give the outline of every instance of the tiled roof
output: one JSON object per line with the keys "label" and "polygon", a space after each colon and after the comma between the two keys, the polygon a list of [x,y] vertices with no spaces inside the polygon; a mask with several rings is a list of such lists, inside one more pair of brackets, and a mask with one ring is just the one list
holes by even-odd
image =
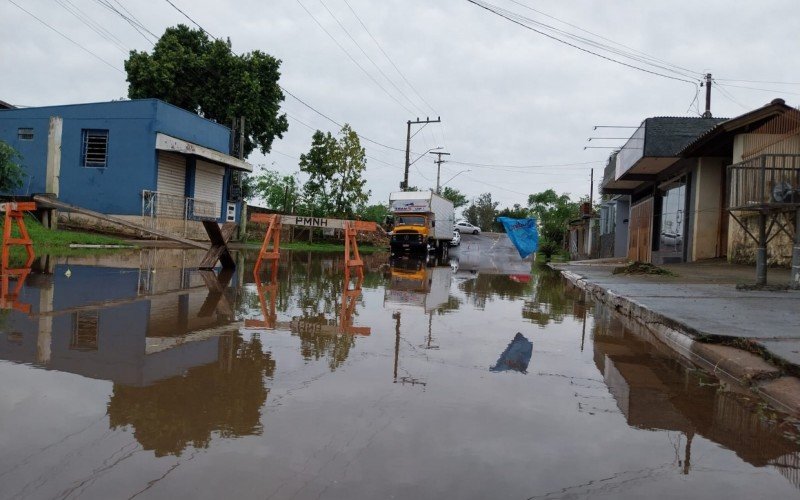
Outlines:
{"label": "tiled roof", "polygon": [[653,117],[645,119],[644,157],[674,157],[689,144],[719,123],[726,121],[726,118],[673,117]]}

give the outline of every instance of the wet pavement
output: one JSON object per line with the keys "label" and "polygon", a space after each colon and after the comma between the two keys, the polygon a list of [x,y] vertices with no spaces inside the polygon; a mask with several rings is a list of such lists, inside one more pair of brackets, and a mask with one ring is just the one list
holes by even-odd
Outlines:
{"label": "wet pavement", "polygon": [[467,235],[446,263],[389,258],[384,254],[365,256],[366,272],[360,288],[344,279],[343,259],[339,254],[283,253],[275,280],[254,284],[250,256],[240,255],[236,273],[200,273],[197,252],[170,249],[117,253],[108,256],[45,260],[26,278],[12,309],[0,314],[0,498],[324,498],[736,498],[794,498],[800,496],[800,432],[795,423],[754,399],[679,361],[647,335],[571,286],[557,272],[519,260],[500,237]]}

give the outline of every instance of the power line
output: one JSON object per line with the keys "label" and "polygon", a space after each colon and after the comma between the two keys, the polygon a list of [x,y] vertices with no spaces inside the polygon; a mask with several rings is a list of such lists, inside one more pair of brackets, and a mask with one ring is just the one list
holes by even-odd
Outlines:
{"label": "power line", "polygon": [[142,30],[148,33],[153,39],[158,40],[159,37],[146,28],[141,22],[130,17],[121,12],[121,11],[112,5],[109,0],[95,0],[95,2],[121,17],[149,43],[153,46],[153,42]]}
{"label": "power line", "polygon": [[725,83],[718,83],[718,86],[722,86],[732,88],[737,88],[749,90],[767,92],[772,93],[779,94],[800,95],[800,92],[791,92],[783,90],[771,89],[762,88],[746,86],[736,85]]}
{"label": "power line", "polygon": [[389,97],[400,106],[412,115],[416,113],[410,109],[397,99],[397,98],[387,91],[385,87],[372,76],[339,42],[321,23],[305,5],[299,0],[296,1],[318,26],[348,57],[365,75]]}
{"label": "power line", "polygon": [[744,83],[755,83],[766,84],[789,85],[800,85],[800,82],[791,82],[777,81],[755,80],[739,80],[735,79],[715,78],[715,81],[725,82]]}
{"label": "power line", "polygon": [[418,106],[409,98],[407,94],[400,89],[384,72],[367,53],[359,43],[355,39],[338,18],[328,7],[323,0],[319,0],[320,3],[336,22],[346,35],[367,59],[400,95],[404,97],[411,105],[413,107]]}
{"label": "power line", "polygon": [[215,40],[218,40],[218,38],[214,36],[207,31],[202,26],[176,5],[170,0],[164,0],[181,14],[185,17],[196,26],[205,34]]}
{"label": "power line", "polygon": [[525,24],[511,17],[496,6],[477,0],[466,0],[466,1],[522,27],[558,42],[608,61],[640,71],[657,76],[673,80],[680,81],[696,85],[695,81],[690,80],[657,72],[603,55],[572,43]]}
{"label": "power line", "polygon": [[69,0],[55,0],[58,5],[68,12],[82,23],[88,27],[102,38],[112,44],[124,53],[127,53],[127,48],[125,47],[120,39],[93,20],[88,15]]}
{"label": "power line", "polygon": [[[673,64],[667,61],[648,54],[632,47],[615,41],[611,39],[583,28],[577,25],[568,22],[548,14],[540,10],[536,9],[516,0],[508,0],[511,2],[553,20],[576,29],[582,32],[632,51],[632,53],[641,55],[648,60],[658,62],[679,70],[698,75],[702,75],[702,73],[688,68]],[[544,26],[550,26],[540,23]],[[561,32],[567,34],[569,32]],[[556,29],[551,27],[549,28]]]}
{"label": "power line", "polygon": [[43,20],[21,6],[13,0],[7,0],[12,4],[38,21],[42,24],[62,37],[105,64],[111,68],[123,74],[125,72],[118,68],[111,63],[66,35]]}
{"label": "power line", "polygon": [[504,168],[521,169],[549,168],[562,167],[570,167],[588,165],[600,163],[605,163],[605,160],[601,160],[584,162],[579,162],[555,164],[544,164],[522,165],[500,164],[493,164],[469,162],[449,160],[449,163],[465,165],[465,166],[493,168],[498,167]]}
{"label": "power line", "polygon": [[432,110],[433,114],[440,115],[431,104],[423,97],[406,77],[397,65],[383,48],[376,38],[372,34],[350,4],[348,0],[343,0],[365,31],[375,44],[387,60],[394,68],[403,80],[420,100]]}

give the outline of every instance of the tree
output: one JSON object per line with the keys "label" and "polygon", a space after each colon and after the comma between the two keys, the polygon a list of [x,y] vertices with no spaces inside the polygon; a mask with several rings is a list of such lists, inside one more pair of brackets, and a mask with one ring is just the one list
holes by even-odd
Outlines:
{"label": "tree", "polygon": [[317,216],[338,215],[336,216],[351,217],[363,209],[369,197],[369,190],[365,190],[366,180],[362,177],[366,167],[365,150],[361,146],[357,135],[347,123],[341,129],[338,140],[330,134],[318,130],[313,134],[311,149],[300,157],[300,170],[310,175],[303,188],[303,196],[306,210]]}
{"label": "tree", "polygon": [[497,214],[496,208],[500,202],[493,202],[491,193],[484,193],[479,196],[477,200],[473,203],[465,210],[464,215],[468,222],[479,227],[485,231],[491,230]]}
{"label": "tree", "polygon": [[564,235],[568,222],[579,215],[579,204],[572,201],[567,193],[558,195],[552,188],[542,192],[530,195],[528,201],[528,206],[531,212],[538,220],[540,229],[540,247],[547,242],[557,245],[558,248],[562,248],[564,243]]}
{"label": "tree", "polygon": [[457,189],[449,186],[445,186],[441,193],[442,197],[452,202],[454,206],[454,209],[457,209],[468,204],[468,200],[466,196]]}
{"label": "tree", "polygon": [[132,51],[124,64],[129,84],[128,97],[132,99],[143,98],[158,98],[177,106],[195,112],[204,117],[226,125],[242,116],[245,118],[245,156],[258,147],[265,154],[270,151],[273,140],[288,130],[286,114],[280,114],[280,104],[284,97],[278,83],[281,61],[259,50],[240,55],[232,53],[230,40],[210,40],[205,32],[180,24],[176,27],[167,28],[154,47],[152,53]]}
{"label": "tree", "polygon": [[252,198],[256,197],[263,200],[267,208],[280,211],[287,213],[291,211],[294,204],[300,197],[299,185],[295,174],[288,175],[284,175],[272,170],[262,170],[260,173],[252,177],[248,177],[246,182],[248,186],[247,190]]}
{"label": "tree", "polygon": [[5,142],[0,141],[0,193],[10,193],[23,185],[24,172],[22,168],[17,162],[21,159],[21,155],[11,146]]}
{"label": "tree", "polygon": [[361,219],[367,221],[373,221],[379,224],[383,224],[386,218],[390,213],[388,206],[384,204],[376,204],[367,206],[357,214]]}
{"label": "tree", "polygon": [[[506,217],[518,219],[522,219],[527,218],[530,216],[527,208],[521,206],[520,204],[516,203],[510,208],[507,207],[501,210],[497,213],[497,217]],[[495,227],[501,232],[505,232],[505,229],[503,225],[499,223],[495,223]]]}

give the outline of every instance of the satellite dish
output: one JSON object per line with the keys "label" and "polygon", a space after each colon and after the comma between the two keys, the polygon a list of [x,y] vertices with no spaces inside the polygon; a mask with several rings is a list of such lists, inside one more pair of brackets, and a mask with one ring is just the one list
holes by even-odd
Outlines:
{"label": "satellite dish", "polygon": [[793,203],[795,191],[790,183],[785,181],[776,183],[773,187],[772,192],[772,197],[775,203]]}

